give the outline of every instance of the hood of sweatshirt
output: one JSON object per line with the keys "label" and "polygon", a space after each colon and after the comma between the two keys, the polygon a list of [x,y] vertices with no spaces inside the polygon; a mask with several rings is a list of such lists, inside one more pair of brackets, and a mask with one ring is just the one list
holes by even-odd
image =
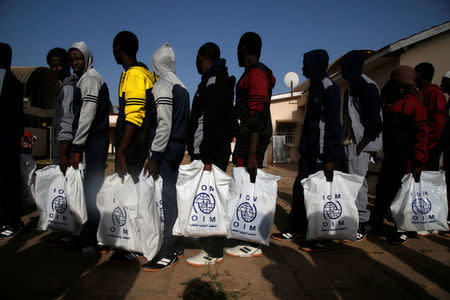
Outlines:
{"label": "hood of sweatshirt", "polygon": [[175,66],[175,57],[174,52],[170,44],[167,42],[155,51],[152,57],[152,65],[154,73],[159,77],[162,74],[166,72],[176,73]]}
{"label": "hood of sweatshirt", "polygon": [[327,71],[329,59],[328,53],[322,49],[317,49],[308,52],[304,54],[303,59],[303,63],[305,67],[307,67],[310,72],[310,79],[317,80],[321,80],[327,76]]}
{"label": "hood of sweatshirt", "polygon": [[358,50],[354,50],[347,53],[342,57],[341,64],[341,71],[343,78],[351,82],[358,81],[363,73],[364,57],[363,53]]}
{"label": "hood of sweatshirt", "polygon": [[85,67],[83,73],[84,75],[89,69],[93,68],[93,63],[94,61],[92,53],[86,43],[82,41],[78,42],[73,43],[70,49],[76,49],[80,51],[83,55],[85,60]]}

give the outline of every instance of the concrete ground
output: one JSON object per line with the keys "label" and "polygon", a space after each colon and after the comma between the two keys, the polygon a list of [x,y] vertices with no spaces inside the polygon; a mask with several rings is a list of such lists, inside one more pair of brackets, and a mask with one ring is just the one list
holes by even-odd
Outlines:
{"label": "concrete ground", "polygon": [[[38,217],[37,212],[33,211],[24,217],[26,225],[22,235],[8,241],[0,241],[1,299],[179,299],[188,282],[197,277],[217,288],[222,289],[229,299],[434,299],[450,299],[450,239],[440,236],[433,236],[422,238],[411,238],[405,246],[393,246],[382,236],[371,235],[364,242],[349,244],[335,242],[330,249],[319,253],[306,253],[298,249],[301,243],[271,241],[270,247],[263,247],[263,257],[248,259],[225,256],[224,262],[220,265],[202,268],[194,268],[187,265],[184,258],[176,267],[159,272],[142,272],[140,266],[144,260],[127,263],[109,262],[110,253],[103,256],[84,256],[70,249],[50,247],[46,242],[58,233],[35,230]],[[290,207],[292,187],[296,174],[296,166],[291,164],[269,166],[266,171],[282,176],[278,184],[277,210],[272,232],[284,228]],[[200,250],[194,241],[186,241],[185,258],[196,254]],[[111,160],[107,172],[112,173]],[[393,225],[386,222],[386,231]]]}

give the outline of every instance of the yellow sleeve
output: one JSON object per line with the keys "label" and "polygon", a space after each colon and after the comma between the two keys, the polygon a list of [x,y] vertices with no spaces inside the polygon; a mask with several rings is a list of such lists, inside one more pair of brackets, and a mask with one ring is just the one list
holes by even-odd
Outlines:
{"label": "yellow sleeve", "polygon": [[146,86],[145,81],[143,77],[131,75],[127,79],[125,89],[125,120],[139,127],[142,125],[145,116],[146,110]]}

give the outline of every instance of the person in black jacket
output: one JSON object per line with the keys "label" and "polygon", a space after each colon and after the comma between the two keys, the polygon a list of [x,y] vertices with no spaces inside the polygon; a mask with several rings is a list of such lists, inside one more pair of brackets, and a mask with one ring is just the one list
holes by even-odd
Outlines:
{"label": "person in black jacket", "polygon": [[[272,234],[272,238],[278,240],[293,240],[306,230],[306,211],[304,203],[303,188],[301,184],[301,180],[318,171],[323,170],[328,181],[332,181],[333,170],[339,170],[343,153],[342,140],[342,126],[340,122],[340,96],[339,87],[328,77],[327,72],[329,58],[325,50],[319,49],[304,53],[303,64],[303,75],[311,81],[308,92],[308,99],[305,119],[303,125],[299,147],[300,158],[298,166],[298,174],[293,185],[293,199],[292,208],[289,217],[287,230],[283,232]],[[323,241],[313,241],[301,247],[303,251],[318,251],[327,247],[330,243]]]}
{"label": "person in black jacket", "polygon": [[[202,77],[196,93],[193,100],[188,130],[188,152],[192,160],[201,160],[204,164],[204,170],[211,171],[211,164],[215,165],[225,172],[229,162],[231,151],[232,129],[230,125],[232,122],[232,117],[234,93],[235,77],[228,75],[225,59],[220,58],[220,49],[216,44],[209,42],[199,48],[196,62],[197,68]],[[223,261],[223,251],[224,237],[211,237],[203,239],[206,245],[205,249],[195,256],[187,259],[187,264],[194,266],[201,266],[220,263]]]}
{"label": "person in black jacket", "polygon": [[[341,73],[343,78],[348,81],[348,86],[345,91],[344,98],[343,116],[344,122],[344,134],[343,138],[346,167],[346,171],[350,174],[356,174],[365,177],[368,169],[369,160],[372,153],[380,150],[382,146],[381,135],[382,129],[381,106],[380,95],[377,84],[363,73],[364,59],[363,53],[358,50],[353,50],[345,54],[341,61]],[[367,182],[365,179],[356,200],[359,216],[359,226],[357,234],[356,241],[362,241],[367,237],[370,212],[367,208],[368,198],[368,187]],[[346,242],[352,242],[347,239]]]}
{"label": "person in black jacket", "polygon": [[10,69],[11,65],[12,53],[11,47],[5,43],[0,43],[0,99],[3,115],[0,119],[0,128],[2,128],[2,132],[0,136],[0,146],[2,150],[3,158],[2,165],[4,169],[0,174],[0,189],[2,192],[0,199],[0,239],[6,239],[14,237],[21,231],[23,224],[21,220],[22,210],[20,199],[20,163],[21,141],[23,134],[23,86],[13,74]]}

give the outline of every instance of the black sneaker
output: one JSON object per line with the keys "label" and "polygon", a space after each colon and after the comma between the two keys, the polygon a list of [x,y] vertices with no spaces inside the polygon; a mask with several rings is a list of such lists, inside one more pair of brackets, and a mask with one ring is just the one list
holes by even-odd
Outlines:
{"label": "black sneaker", "polygon": [[7,225],[3,225],[0,229],[0,239],[10,239],[17,235],[21,231],[23,227],[22,225],[14,226]]}
{"label": "black sneaker", "polygon": [[395,234],[394,234],[391,240],[392,243],[397,245],[401,245],[405,244],[408,240],[407,234],[403,232],[399,232]]}
{"label": "black sneaker", "polygon": [[82,254],[87,255],[105,255],[109,252],[110,248],[110,247],[104,245],[98,244],[85,244],[79,248]]}
{"label": "black sneaker", "polygon": [[57,237],[49,240],[48,243],[49,246],[56,247],[64,247],[72,245],[75,239],[75,236],[67,234],[62,234]]}
{"label": "black sneaker", "polygon": [[281,233],[277,233],[271,234],[271,238],[280,241],[292,241],[297,239],[301,236],[299,234],[287,232],[279,232]]}
{"label": "black sneaker", "polygon": [[123,250],[116,250],[111,256],[109,260],[111,261],[120,262],[131,262],[139,259],[140,256],[142,256],[142,254],[137,252],[131,252]]}
{"label": "black sneaker", "polygon": [[304,245],[299,248],[302,250],[308,252],[318,252],[322,251],[326,249],[331,245],[331,241],[321,240],[319,241],[311,241]]}
{"label": "black sneaker", "polygon": [[183,259],[184,253],[184,249],[177,249],[175,252],[176,257],[177,255],[177,257],[179,261],[182,257]]}
{"label": "black sneaker", "polygon": [[343,240],[343,242],[348,243],[356,242],[360,242],[368,238],[367,237],[367,236],[370,229],[370,226],[365,223],[360,223],[359,226],[356,236],[356,240],[352,241],[353,240]]}
{"label": "black sneaker", "polygon": [[175,266],[179,261],[178,262],[178,257],[174,254],[165,257],[158,255],[154,257],[151,261],[149,261],[140,268],[144,271],[152,272],[159,271]]}

